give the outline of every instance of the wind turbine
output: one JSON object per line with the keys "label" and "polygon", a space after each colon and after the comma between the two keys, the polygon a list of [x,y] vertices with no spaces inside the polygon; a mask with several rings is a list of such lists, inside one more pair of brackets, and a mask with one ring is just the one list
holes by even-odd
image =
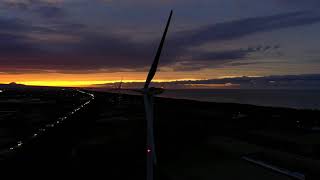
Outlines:
{"label": "wind turbine", "polygon": [[119,92],[120,93],[122,86],[123,81],[123,77],[121,77],[121,82],[120,80],[119,84],[117,88]]}
{"label": "wind turbine", "polygon": [[171,9],[170,15],[165,28],[162,38],[155,57],[150,69],[147,77],[145,83],[144,87],[142,91],[144,98],[144,102],[146,115],[147,125],[147,176],[147,180],[153,180],[154,178],[154,167],[156,164],[155,141],[154,143],[154,116],[153,109],[154,111],[153,102],[153,96],[157,94],[159,94],[164,90],[162,89],[153,87],[149,88],[149,86],[152,80],[155,75],[161,54],[162,50],[165,40],[168,29],[170,24],[173,12]]}
{"label": "wind turbine", "polygon": [[123,81],[123,77],[121,77],[121,80],[117,88],[118,94],[118,102],[117,100],[118,104],[119,106],[122,98],[121,95],[121,90]]}

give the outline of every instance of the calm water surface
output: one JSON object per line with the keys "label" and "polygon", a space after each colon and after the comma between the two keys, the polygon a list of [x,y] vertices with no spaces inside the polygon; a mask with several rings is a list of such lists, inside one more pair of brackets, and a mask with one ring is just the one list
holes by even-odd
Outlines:
{"label": "calm water surface", "polygon": [[229,89],[225,90],[209,89],[191,89],[185,90],[167,90],[160,96],[165,97],[184,99],[189,99],[202,101],[217,102],[237,103],[246,104],[251,104],[256,105],[278,107],[286,107],[304,109],[320,109],[320,90],[249,90]]}

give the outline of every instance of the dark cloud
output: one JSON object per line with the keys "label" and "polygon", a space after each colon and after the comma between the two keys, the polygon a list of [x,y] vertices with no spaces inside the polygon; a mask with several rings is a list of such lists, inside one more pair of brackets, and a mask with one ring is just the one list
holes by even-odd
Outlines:
{"label": "dark cloud", "polygon": [[200,54],[193,59],[195,59],[203,61],[219,61],[230,60],[241,59],[245,57],[249,54],[256,51],[249,49],[247,50],[229,50],[217,52],[212,52],[204,53]]}
{"label": "dark cloud", "polygon": [[306,25],[317,23],[320,21],[320,16],[314,13],[308,12],[290,12],[292,13],[279,14],[270,16],[262,17],[258,17],[242,19],[233,21],[220,23],[197,29],[188,31],[180,32],[175,35],[169,42],[174,46],[196,46],[207,42],[218,41],[230,40],[245,37],[253,34],[272,31],[287,28]]}
{"label": "dark cloud", "polygon": [[302,8],[300,7],[316,8],[320,6],[320,1],[318,0],[273,0],[277,3],[281,4],[285,6],[291,6],[289,5],[298,7]]}
{"label": "dark cloud", "polygon": [[[172,35],[170,39],[166,42],[165,52],[161,61],[161,65],[168,65],[184,59],[179,59],[179,57],[186,55],[192,55],[192,59],[188,59],[193,62],[202,61],[207,61],[207,64],[214,61],[219,61],[224,62],[228,60],[242,59],[248,56],[248,54],[256,52],[264,52],[279,49],[279,45],[270,46],[265,46],[259,45],[255,47],[242,50],[232,50],[205,52],[190,52],[187,48],[199,45],[209,42],[214,42],[239,38],[255,33],[274,30],[294,26],[305,25],[309,23],[313,23],[320,21],[320,17],[313,17],[302,12],[296,12],[272,16],[246,19],[218,24],[195,30],[182,32]],[[135,43],[123,38],[117,37],[113,35],[107,36],[87,36],[78,47],[77,51],[84,55],[89,55],[92,57],[96,57],[95,62],[105,67],[118,67],[133,68],[142,67],[147,65],[152,61],[154,51],[157,47],[157,41],[145,43]],[[196,69],[204,67],[202,64],[191,69]],[[188,66],[186,69],[190,69]]]}
{"label": "dark cloud", "polygon": [[60,1],[53,1],[55,0],[49,1],[51,0],[46,1],[40,0],[28,0],[16,1],[12,0],[14,1],[6,1],[2,3],[8,8],[12,8],[16,9],[20,11],[28,11],[40,16],[44,18],[59,18],[63,17],[66,13],[62,6],[58,5],[61,3],[57,3]]}
{"label": "dark cloud", "polygon": [[65,12],[62,8],[53,6],[42,6],[38,7],[35,7],[32,11],[35,13],[39,14],[45,18],[63,18],[61,17],[65,16]]}
{"label": "dark cloud", "polygon": [[[51,23],[50,26],[34,26],[28,22],[20,19],[14,18],[0,18],[0,54],[1,58],[10,57],[24,57],[27,55],[31,56],[48,55],[46,56],[59,55],[54,53],[55,45],[51,45],[45,44],[48,42],[39,41],[36,36],[40,36],[49,37],[53,34],[55,35],[73,34],[73,32],[80,31],[86,27],[80,24],[76,24],[63,22]],[[23,63],[27,64],[27,61],[20,62],[17,59],[17,62],[10,62],[14,64],[17,63]],[[39,63],[47,64],[50,65],[50,62],[43,61]],[[2,60],[1,64],[5,63]]]}
{"label": "dark cloud", "polygon": [[[29,55],[33,53],[35,49],[33,44],[28,42],[27,38],[23,35],[23,33],[28,32],[35,30],[39,30],[40,29],[29,26],[27,23],[19,19],[16,19],[0,18],[0,57],[3,59],[8,56],[11,57],[16,55],[23,56]],[[2,66],[6,61],[3,60],[0,62]]]}
{"label": "dark cloud", "polygon": [[[10,54],[14,55],[16,60],[12,62],[1,61],[0,64],[13,67],[20,66],[27,64],[31,66],[42,65],[48,69],[59,69],[63,72],[70,70],[74,71],[79,70],[93,70],[111,68],[124,68],[129,69],[135,68],[140,69],[150,64],[153,59],[159,39],[149,42],[135,42],[131,41],[127,38],[118,36],[113,34],[101,34],[88,31],[85,31],[86,26],[81,24],[66,23],[61,21],[53,21],[54,23],[44,27],[36,27],[19,20],[7,20],[0,17],[0,31],[9,32],[14,35],[8,36],[4,33],[0,34],[0,39],[3,39],[0,46],[0,55],[6,57]],[[227,40],[236,39],[262,32],[266,32],[286,28],[312,24],[320,21],[320,16],[313,13],[303,12],[295,12],[263,17],[259,17],[243,19],[211,25],[193,30],[185,31],[170,35],[166,44],[160,65],[176,64],[187,60],[178,57],[191,56],[192,58],[186,61],[190,64],[186,64],[175,70],[192,69],[200,69],[209,67],[211,63],[220,62],[230,62],[234,60],[241,60],[253,53],[262,53],[279,49],[280,45],[259,45],[253,47],[236,50],[211,51],[207,52],[190,50],[189,48],[211,42],[218,42]],[[78,36],[81,39],[76,43],[66,43],[64,44],[43,42],[30,39],[26,34],[35,32],[44,35],[53,33]],[[23,58],[24,54],[19,52],[28,52],[32,55],[27,59]],[[55,14],[57,9],[46,15],[50,16]],[[45,12],[49,12],[48,8]]]}
{"label": "dark cloud", "polygon": [[206,63],[200,62],[182,62],[177,65],[178,66],[173,67],[173,70],[176,71],[196,71],[206,68],[208,68],[208,65]]}
{"label": "dark cloud", "polygon": [[24,22],[18,19],[14,19],[0,18],[0,27],[1,31],[10,31],[12,30],[17,31],[21,31],[22,29],[22,31],[27,27],[22,23]]}
{"label": "dark cloud", "polygon": [[[256,53],[271,53],[278,48],[278,45],[272,46],[268,45],[268,46],[259,45],[255,47],[249,47],[245,49],[227,50],[202,53],[198,53],[198,55],[195,55],[191,58],[186,59],[182,59],[181,58],[182,62],[176,64],[173,68],[175,71],[194,71],[201,70],[201,69],[214,67],[228,63],[228,65],[233,66],[238,66],[267,63],[265,62],[259,61],[251,62],[237,62],[239,61],[249,58],[247,57]],[[238,61],[236,62],[232,62],[234,61]]]}
{"label": "dark cloud", "polygon": [[[30,54],[33,50],[29,45],[28,43],[23,41],[23,37],[18,35],[14,35],[8,34],[0,33],[0,55],[5,56],[3,55],[10,56],[13,54],[17,53],[24,54],[22,55]],[[5,63],[2,60],[1,64]]]}
{"label": "dark cloud", "polygon": [[257,64],[261,64],[261,62],[235,62],[228,64],[232,66],[237,66],[250,65]]}

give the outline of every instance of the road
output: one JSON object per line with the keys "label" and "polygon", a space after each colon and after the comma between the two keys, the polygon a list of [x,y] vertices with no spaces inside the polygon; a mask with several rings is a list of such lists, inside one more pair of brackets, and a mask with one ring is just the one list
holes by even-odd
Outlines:
{"label": "road", "polygon": [[60,126],[72,116],[76,113],[81,110],[87,106],[93,101],[95,97],[94,94],[85,91],[79,90],[74,90],[87,96],[90,97],[89,100],[85,101],[85,102],[66,114],[65,116],[59,118],[55,121],[49,123],[38,129],[30,136],[18,141],[12,146],[7,148],[0,151],[0,157],[4,158],[4,159],[11,156],[15,156],[16,152],[21,150],[22,149],[27,145],[35,141],[42,136],[43,136],[49,131]]}

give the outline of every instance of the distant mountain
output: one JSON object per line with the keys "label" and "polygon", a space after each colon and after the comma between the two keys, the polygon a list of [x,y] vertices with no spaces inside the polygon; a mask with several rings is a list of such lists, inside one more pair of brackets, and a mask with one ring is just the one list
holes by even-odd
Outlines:
{"label": "distant mountain", "polygon": [[26,87],[26,85],[20,84],[14,83],[16,82],[12,82],[8,84],[0,84],[0,88],[8,88],[6,89],[11,88],[17,88]]}
{"label": "distant mountain", "polygon": [[253,77],[237,77],[233,78],[215,79],[195,81],[183,81],[177,82],[183,84],[194,84],[192,85],[199,84],[205,85],[216,84],[225,84],[227,88],[227,86],[235,87],[241,89],[320,89],[320,74],[308,74],[304,75],[291,75],[275,76]]}
{"label": "distant mountain", "polygon": [[[160,87],[168,89],[179,89],[202,88],[208,88],[231,89],[229,88],[238,89],[320,89],[320,74],[306,74],[302,75],[282,75],[274,76],[254,77],[250,77],[242,76],[244,77],[227,78],[219,79],[197,80],[178,81],[170,82],[164,82],[152,83],[151,85],[155,87]],[[132,82],[128,83],[123,83],[123,88],[142,88],[144,83],[140,82]],[[95,85],[101,88],[108,88],[112,89],[116,87],[117,83],[110,83],[106,84]]]}

